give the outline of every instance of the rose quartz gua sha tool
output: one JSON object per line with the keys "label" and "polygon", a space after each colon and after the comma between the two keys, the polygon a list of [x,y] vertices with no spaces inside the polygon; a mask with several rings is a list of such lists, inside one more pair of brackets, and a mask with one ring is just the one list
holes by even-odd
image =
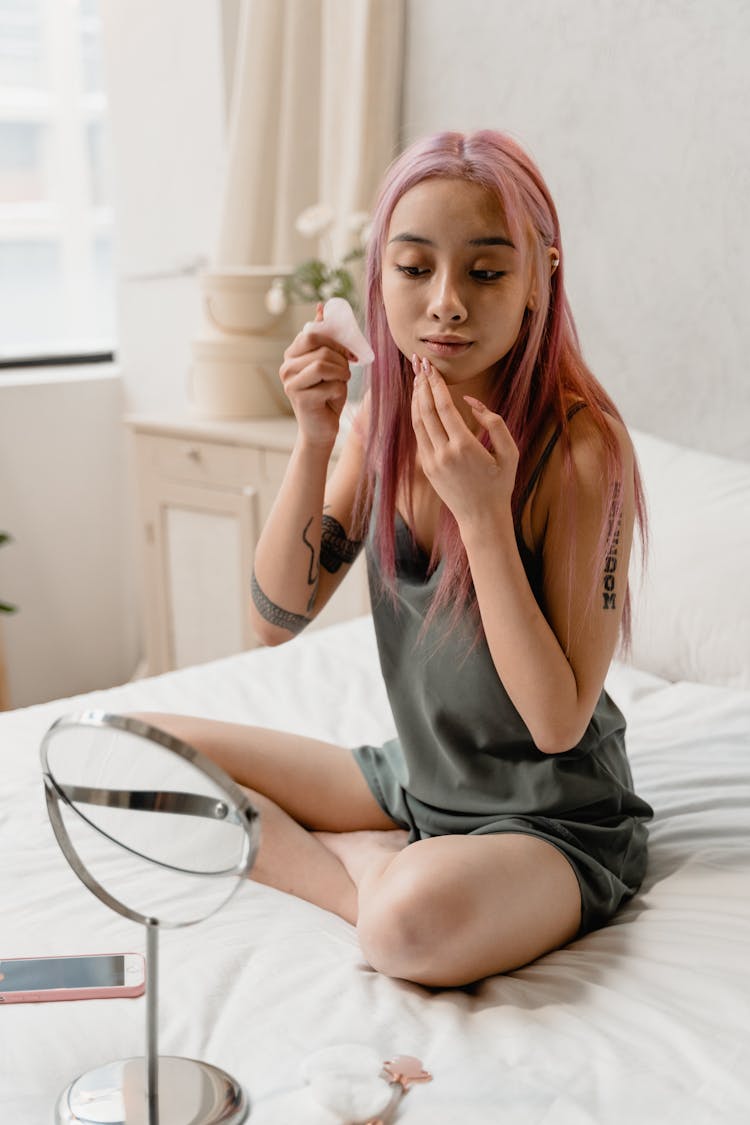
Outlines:
{"label": "rose quartz gua sha tool", "polygon": [[381,1074],[394,1089],[394,1093],[384,1115],[369,1120],[365,1125],[383,1125],[392,1120],[392,1116],[402,1097],[406,1094],[412,1083],[432,1081],[432,1075],[424,1069],[420,1059],[412,1056],[397,1056],[385,1062]]}
{"label": "rose quartz gua sha tool", "polygon": [[356,361],[358,365],[371,365],[374,360],[374,354],[369,344],[360,329],[351,306],[345,299],[335,297],[330,299],[325,303],[323,313],[323,324],[325,328],[336,341],[346,347],[357,357]]}
{"label": "rose quartz gua sha tool", "polygon": [[[381,1065],[377,1053],[370,1047],[359,1044],[339,1044],[318,1049],[305,1059],[301,1068],[301,1076],[308,1085],[301,1091],[292,1092],[283,1106],[280,1101],[274,1108],[278,1111],[268,1125],[296,1120],[323,1125],[391,1125],[402,1097],[412,1083],[431,1081],[431,1075],[423,1068],[420,1060],[411,1056],[396,1056]],[[304,1089],[309,1092],[310,1100],[306,1106],[303,1101]],[[293,1106],[290,1099],[296,1094],[299,1100]]]}

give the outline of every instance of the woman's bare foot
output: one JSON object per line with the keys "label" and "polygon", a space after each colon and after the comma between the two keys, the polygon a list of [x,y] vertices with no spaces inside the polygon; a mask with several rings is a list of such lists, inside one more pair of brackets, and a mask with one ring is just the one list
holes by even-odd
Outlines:
{"label": "woman's bare foot", "polygon": [[384,862],[407,846],[409,833],[404,830],[366,830],[350,832],[312,832],[315,837],[340,860],[353,882],[358,887],[365,873],[372,869],[373,865],[384,866]]}

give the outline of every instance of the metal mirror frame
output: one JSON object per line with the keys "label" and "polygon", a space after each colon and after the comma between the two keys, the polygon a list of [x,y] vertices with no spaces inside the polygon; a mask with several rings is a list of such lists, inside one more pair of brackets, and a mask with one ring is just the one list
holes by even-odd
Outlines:
{"label": "metal mirror frame", "polygon": [[[57,842],[74,873],[95,896],[119,914],[146,927],[146,1050],[145,1115],[136,1121],[159,1125],[159,1058],[157,1045],[158,927],[183,928],[212,916],[232,898],[251,869],[257,854],[260,834],[259,815],[244,790],[217,765],[187,743],[161,729],[135,717],[97,710],[91,710],[59,717],[45,733],[39,746],[47,811]],[[194,766],[226,794],[229,804],[225,807],[211,798],[168,792],[90,789],[79,786],[66,786],[55,779],[49,765],[49,749],[56,732],[76,728],[117,730],[153,742]],[[79,857],[64,824],[60,808],[61,802],[92,829],[119,847],[159,867],[207,877],[236,875],[236,884],[225,900],[199,918],[165,923],[137,911],[116,899],[93,877]],[[243,850],[236,867],[217,872],[192,871],[159,861],[118,841],[83,814],[72,801],[78,799],[92,804],[215,817],[239,823],[244,829]],[[248,1114],[248,1101],[242,1088],[226,1073],[196,1060],[171,1058],[164,1061],[201,1068],[208,1083],[218,1090],[208,1116],[193,1119],[196,1125],[220,1122],[224,1125],[238,1125]],[[90,1076],[82,1075],[63,1091],[58,1103],[57,1122],[70,1123],[93,1119],[76,1116],[68,1097],[76,1084]],[[90,1073],[92,1082],[111,1087],[116,1067],[122,1071],[131,1060],[120,1060]],[[81,1100],[85,1104],[90,1096],[88,1092]],[[130,1125],[131,1118],[126,1118],[122,1125]],[[179,1074],[173,1081],[179,1084]]]}
{"label": "metal mirror frame", "polygon": [[[241,821],[245,828],[245,843],[242,856],[235,869],[220,873],[225,875],[236,874],[237,882],[232,894],[213,910],[198,919],[177,923],[157,922],[166,928],[181,928],[206,919],[225,905],[240,886],[242,877],[249,873],[257,853],[259,834],[259,815],[242,788],[218,766],[186,742],[142,720],[133,717],[95,710],[90,710],[77,714],[61,716],[47,730],[41,742],[40,753],[48,814],[59,845],[74,872],[87,888],[109,907],[129,919],[145,925],[154,925],[154,919],[137,911],[116,899],[92,876],[80,859],[63,823],[59,807],[60,800],[77,816],[97,832],[125,850],[133,852],[132,848],[114,839],[81,812],[72,802],[79,792],[77,787],[64,787],[56,781],[49,768],[48,754],[50,742],[59,730],[78,728],[99,728],[119,730],[155,743],[191,764],[224,791],[236,811],[232,818]],[[120,807],[143,807],[135,793],[129,795],[136,799],[127,802],[128,791],[112,791],[120,799],[91,801],[91,803],[116,805]],[[166,800],[161,803],[162,811],[196,813],[192,808],[176,809]],[[170,867],[154,858],[135,852],[143,859],[162,867]],[[214,877],[219,872],[189,872]],[[172,794],[153,794],[168,797]]]}

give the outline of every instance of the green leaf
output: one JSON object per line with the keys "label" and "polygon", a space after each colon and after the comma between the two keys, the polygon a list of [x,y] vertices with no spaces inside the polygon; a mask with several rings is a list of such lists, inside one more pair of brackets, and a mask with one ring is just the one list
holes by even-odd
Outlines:
{"label": "green leaf", "polygon": [[319,259],[309,259],[299,265],[284,286],[287,297],[305,302],[321,300],[321,290],[328,279],[328,272],[324,263]]}
{"label": "green leaf", "polygon": [[365,251],[361,248],[356,248],[348,253],[339,266],[329,267],[319,258],[308,259],[300,264],[289,277],[285,278],[283,284],[285,294],[288,300],[308,303],[324,301],[330,297],[342,297],[347,300],[358,314],[360,304],[354,279],[344,263],[363,258]]}
{"label": "green leaf", "polygon": [[[0,601],[0,613],[10,614],[17,612],[18,607]],[[0,547],[14,541],[13,538],[9,533],[0,531]]]}
{"label": "green leaf", "polygon": [[353,282],[351,276],[347,270],[343,268],[338,268],[331,271],[330,281],[334,288],[334,295],[348,299],[353,291]]}
{"label": "green leaf", "polygon": [[301,264],[294,272],[294,276],[301,284],[318,286],[326,280],[327,276],[327,269],[323,262],[319,259],[309,259]]}

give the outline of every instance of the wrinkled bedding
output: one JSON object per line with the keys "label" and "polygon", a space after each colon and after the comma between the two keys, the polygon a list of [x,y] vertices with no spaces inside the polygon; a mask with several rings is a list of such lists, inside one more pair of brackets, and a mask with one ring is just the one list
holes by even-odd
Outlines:
{"label": "wrinkled bedding", "polygon": [[[359,1043],[375,1048],[383,1059],[399,1053],[419,1055],[435,1076],[432,1083],[415,1087],[402,1102],[397,1120],[408,1125],[553,1125],[740,1124],[750,1111],[750,691],[667,680],[615,663],[606,686],[629,720],[628,746],[636,788],[654,806],[649,873],[641,891],[608,926],[507,976],[491,978],[467,989],[433,990],[382,977],[363,962],[354,928],[340,918],[274,889],[248,882],[222,911],[198,926],[164,932],[160,940],[160,1052],[200,1058],[225,1068],[245,1085],[253,1105],[250,1121],[270,1125],[282,1094],[302,1085],[299,1066],[313,1050],[330,1044]],[[269,650],[259,650],[122,687],[0,715],[3,798],[0,808],[0,957],[144,950],[142,928],[107,909],[79,883],[56,845],[44,806],[39,760],[39,741],[55,717],[84,709],[179,711],[293,730],[347,745],[382,741],[394,731],[379,673],[371,620],[365,617]],[[82,1071],[144,1050],[145,1001],[141,999],[7,1005],[0,1013],[0,1121],[29,1125],[48,1123],[61,1088]]]}

